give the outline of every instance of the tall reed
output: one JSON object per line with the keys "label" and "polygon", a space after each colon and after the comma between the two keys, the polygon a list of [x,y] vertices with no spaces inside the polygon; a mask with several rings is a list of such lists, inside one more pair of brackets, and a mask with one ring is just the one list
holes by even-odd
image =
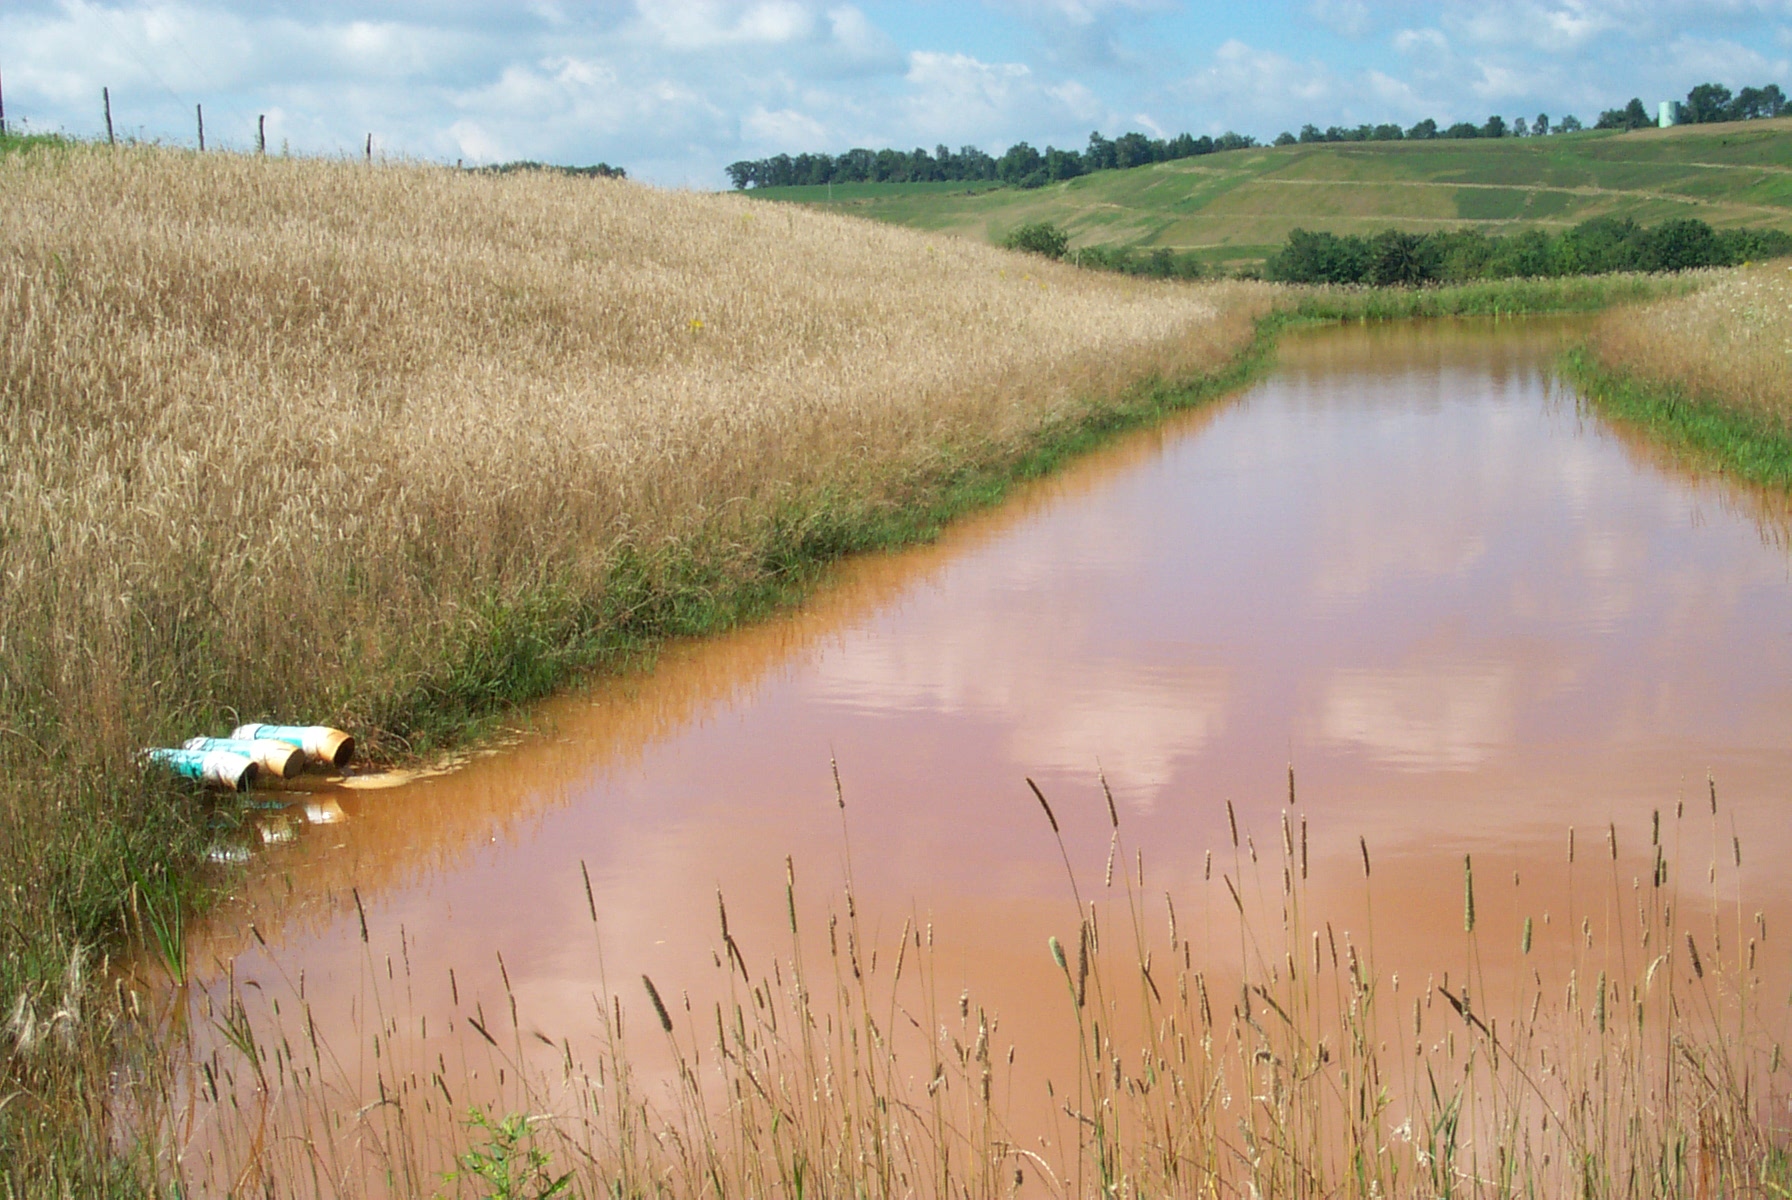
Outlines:
{"label": "tall reed", "polygon": [[1722,273],[1709,286],[1689,295],[1609,314],[1596,321],[1589,348],[1599,365],[1645,384],[1674,391],[1693,404],[1722,408],[1757,419],[1783,436],[1792,435],[1792,268],[1781,261]]}
{"label": "tall reed", "polygon": [[[506,984],[508,1013],[455,993],[459,1036],[412,1038],[408,971],[371,970],[362,1004],[377,1051],[320,1044],[302,987],[249,1009],[228,979],[189,1019],[194,1030],[222,1029],[187,1082],[162,1078],[134,1092],[152,1146],[192,1135],[193,1092],[210,1130],[166,1176],[192,1191],[271,1189],[274,1194],[414,1194],[489,1156],[495,1130],[507,1129],[509,1158],[582,1195],[1269,1196],[1701,1197],[1780,1194],[1789,1183],[1786,972],[1769,967],[1768,927],[1741,892],[1742,846],[1722,837],[1715,786],[1708,813],[1657,815],[1652,829],[1566,842],[1566,910],[1490,924],[1473,855],[1462,858],[1460,891],[1461,945],[1417,977],[1378,966],[1374,920],[1353,932],[1313,905],[1308,827],[1292,797],[1266,853],[1237,822],[1196,894],[1159,893],[1110,800],[1110,867],[1102,882],[1067,876],[1063,933],[1039,948],[1061,975],[1061,1046],[1020,1045],[1022,1059],[1069,1064],[1044,1105],[1015,1104],[1015,1046],[1003,1047],[1002,1019],[968,992],[943,994],[930,923],[911,917],[893,939],[869,937],[848,869],[821,928],[803,922],[795,864],[787,864],[788,939],[775,955],[740,943],[719,895],[710,1004],[665,979],[594,994],[592,1030],[535,1031]],[[1710,823],[1712,861],[1685,861],[1676,848],[1702,842],[1700,821]],[[1364,840],[1359,883],[1369,913],[1377,878]],[[393,931],[374,929],[367,957],[376,968]],[[1207,922],[1218,931],[1198,950],[1192,931]],[[1052,802],[1034,790],[1057,836]]]}

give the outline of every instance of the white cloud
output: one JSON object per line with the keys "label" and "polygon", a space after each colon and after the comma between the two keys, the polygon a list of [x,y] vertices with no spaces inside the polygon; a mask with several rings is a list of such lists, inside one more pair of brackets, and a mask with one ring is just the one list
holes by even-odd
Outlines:
{"label": "white cloud", "polygon": [[743,45],[783,45],[809,39],[816,27],[816,13],[793,0],[774,0],[746,5],[718,0],[662,0],[638,5],[641,25],[662,45],[673,50],[709,49]]}
{"label": "white cloud", "polygon": [[1218,47],[1209,65],[1182,81],[1176,88],[1178,94],[1194,102],[1203,115],[1213,114],[1204,124],[1217,133],[1220,127],[1259,126],[1265,121],[1284,122],[1321,118],[1333,106],[1340,84],[1332,69],[1320,61],[1296,61],[1273,51],[1257,49],[1233,38]]}
{"label": "white cloud", "polygon": [[905,79],[907,94],[902,106],[906,125],[928,132],[925,140],[998,139],[1004,130],[1028,127],[1040,130],[1066,130],[1100,121],[1107,111],[1090,90],[1074,82],[1055,86],[1042,80],[1023,63],[986,63],[963,53],[913,52]]}
{"label": "white cloud", "polygon": [[1686,34],[1674,39],[1666,49],[1667,56],[1687,74],[1705,80],[1759,83],[1787,77],[1789,61],[1783,56],[1769,58],[1757,49],[1728,40],[1707,38]]}
{"label": "white cloud", "polygon": [[1339,672],[1325,687],[1318,716],[1320,738],[1331,743],[1357,747],[1383,762],[1418,769],[1464,769],[1484,761],[1511,742],[1519,692],[1513,672],[1503,665],[1438,662],[1416,664],[1410,668],[1350,670]]}
{"label": "white cloud", "polygon": [[831,151],[833,134],[829,127],[810,114],[789,107],[773,111],[758,106],[743,118],[742,131],[748,140],[762,144],[782,146],[793,153]]}
{"label": "white cloud", "polygon": [[1323,26],[1343,36],[1355,38],[1360,37],[1368,31],[1372,22],[1371,12],[1365,0],[1309,0],[1308,13]]}
{"label": "white cloud", "polygon": [[1419,29],[1402,29],[1395,34],[1392,43],[1400,53],[1412,56],[1437,56],[1449,53],[1450,47],[1449,40],[1443,32],[1434,28]]}
{"label": "white cloud", "polygon": [[1059,23],[1080,28],[1086,28],[1116,15],[1150,12],[1167,7],[1162,0],[997,0],[997,6],[1037,21]]}

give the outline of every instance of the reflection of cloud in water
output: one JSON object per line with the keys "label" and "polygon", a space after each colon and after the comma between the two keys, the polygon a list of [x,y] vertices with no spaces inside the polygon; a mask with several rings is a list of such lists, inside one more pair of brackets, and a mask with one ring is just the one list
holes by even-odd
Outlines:
{"label": "reflection of cloud in water", "polygon": [[1177,767],[1225,731],[1232,676],[1227,668],[1187,660],[1188,647],[1164,647],[1159,655],[1100,659],[1069,649],[1081,641],[1070,628],[1043,640],[1035,623],[993,621],[968,627],[961,623],[933,630],[935,636],[888,638],[858,647],[854,654],[829,656],[815,670],[814,687],[824,700],[873,712],[901,709],[985,719],[1006,738],[1003,757],[1037,772],[1090,773],[1099,763],[1124,782],[1138,809],[1149,812],[1158,794],[1171,783]]}
{"label": "reflection of cloud in water", "polygon": [[1510,665],[1434,663],[1412,668],[1340,671],[1327,684],[1320,707],[1320,737],[1334,743],[1359,746],[1373,756],[1391,764],[1420,769],[1463,769],[1483,763],[1512,740],[1517,681]]}

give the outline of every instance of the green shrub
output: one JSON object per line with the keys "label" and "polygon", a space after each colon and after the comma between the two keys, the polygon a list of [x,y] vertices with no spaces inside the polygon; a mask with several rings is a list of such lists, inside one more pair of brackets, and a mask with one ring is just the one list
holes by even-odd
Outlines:
{"label": "green shrub", "polygon": [[1053,259],[1061,259],[1068,250],[1069,235],[1051,222],[1037,222],[1023,225],[1011,231],[1000,243],[1004,248],[1040,254]]}
{"label": "green shrub", "polygon": [[1792,255],[1792,234],[1772,229],[1715,230],[1697,219],[1675,219],[1647,228],[1629,219],[1600,217],[1555,234],[1534,228],[1508,236],[1491,236],[1471,228],[1416,234],[1390,229],[1368,237],[1296,230],[1266,264],[1267,278],[1288,283],[1398,285],[1455,284],[1494,279],[1571,277],[1626,272],[1678,272]]}

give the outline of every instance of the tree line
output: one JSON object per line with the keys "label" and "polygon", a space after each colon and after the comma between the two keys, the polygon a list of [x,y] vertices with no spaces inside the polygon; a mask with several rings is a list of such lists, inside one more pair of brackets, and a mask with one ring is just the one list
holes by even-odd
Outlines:
{"label": "tree line", "polygon": [[1264,273],[1271,280],[1296,283],[1413,286],[1502,278],[1588,275],[1618,272],[1659,272],[1734,265],[1748,261],[1792,255],[1792,234],[1772,229],[1715,229],[1699,219],[1674,219],[1649,227],[1626,218],[1598,217],[1557,233],[1534,229],[1507,236],[1489,235],[1474,227],[1420,234],[1391,229],[1367,236],[1293,230],[1283,248],[1269,258]]}
{"label": "tree line", "polygon": [[[1675,103],[1675,118],[1678,123],[1712,123],[1774,118],[1792,114],[1792,105],[1777,84],[1768,84],[1762,87],[1745,87],[1733,95],[1728,88],[1716,83],[1704,83],[1691,88],[1685,101]],[[1598,129],[1636,129],[1656,124],[1657,118],[1648,111],[1639,98],[1632,98],[1624,108],[1603,111],[1594,127]]]}
{"label": "tree line", "polygon": [[1120,169],[1257,145],[1255,139],[1229,131],[1217,138],[1184,134],[1168,139],[1155,139],[1134,131],[1112,140],[1094,131],[1083,151],[1047,146],[1043,152],[1024,141],[1012,145],[998,158],[968,144],[955,152],[942,143],[930,154],[924,147],[911,151],[854,149],[837,156],[826,154],[776,155],[766,159],[737,161],[725,169],[735,189],[872,182],[984,182],[1031,188],[1100,170]]}
{"label": "tree line", "polygon": [[[1258,145],[1252,137],[1228,131],[1217,138],[1182,133],[1172,138],[1153,138],[1135,131],[1111,140],[1094,131],[1082,151],[1047,146],[1042,152],[1023,140],[996,157],[968,144],[955,151],[942,144],[934,150],[853,149],[839,155],[807,153],[733,162],[724,169],[735,189],[875,182],[970,182],[1031,188],[1095,172],[1183,159]],[[1547,136],[1581,131],[1585,126],[1572,114],[1556,120],[1541,112],[1535,118],[1491,116],[1484,123],[1458,122],[1445,126],[1430,118],[1406,127],[1391,123],[1325,128],[1309,124],[1273,139],[1276,146],[1307,143]],[[1723,85],[1707,83],[1696,86],[1676,108],[1678,120],[1689,123],[1747,120],[1792,115],[1792,106],[1777,84],[1744,88],[1734,95]],[[1639,97],[1624,106],[1600,113],[1595,129],[1636,129],[1657,123]]]}

